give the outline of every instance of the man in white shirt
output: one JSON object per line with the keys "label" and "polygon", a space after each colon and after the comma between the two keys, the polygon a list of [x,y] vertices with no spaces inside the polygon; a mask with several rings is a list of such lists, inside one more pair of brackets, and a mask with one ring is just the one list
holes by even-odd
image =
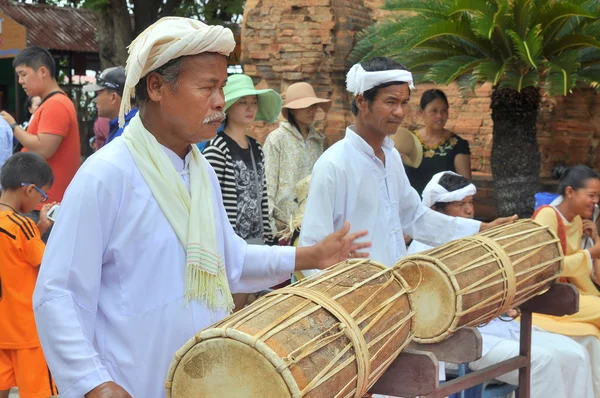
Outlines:
{"label": "man in white shirt", "polygon": [[[594,392],[590,359],[583,345],[566,336],[552,333],[534,327],[532,333],[531,382],[531,398],[562,397],[594,397]],[[470,219],[474,218],[473,199],[477,189],[468,179],[449,171],[436,174],[423,190],[423,205],[445,215]],[[488,324],[479,328],[482,338],[482,357],[469,365],[472,370],[482,369],[519,355],[520,345],[520,326],[518,322],[499,319],[495,319]],[[518,385],[518,370],[502,375],[496,379],[509,384]],[[412,254],[433,248],[416,240],[409,245],[408,254]],[[584,336],[589,338],[582,344],[598,339],[594,336]]]}
{"label": "man in white shirt", "polygon": [[[347,235],[349,225],[310,248],[251,246],[235,234],[225,212],[216,174],[193,144],[213,137],[224,116],[223,87],[226,81],[227,56],[235,46],[232,32],[220,26],[208,26],[196,20],[171,17],[162,19],[143,32],[130,46],[124,97],[129,98],[134,92],[140,111],[131,121],[121,138],[89,158],[80,169],[66,192],[54,230],[47,247],[34,295],[34,308],[40,341],[62,398],[134,397],[165,398],[164,380],[175,352],[198,331],[225,317],[232,308],[231,293],[258,291],[287,279],[295,269],[322,268],[347,258],[350,253],[366,246],[352,242],[367,232]],[[123,101],[119,118],[127,114],[129,101]]]}
{"label": "man in white shirt", "polygon": [[410,97],[413,76],[403,66],[388,58],[379,57],[353,66],[347,77],[347,89],[355,95],[352,108],[356,118],[356,124],[347,128],[345,138],[335,144],[322,155],[315,165],[312,173],[310,189],[301,229],[300,246],[312,245],[349,221],[354,228],[368,230],[372,246],[370,250],[370,258],[387,266],[393,266],[406,252],[403,232],[424,242],[436,245],[454,239],[473,234],[489,227],[514,220],[516,217],[500,219],[488,224],[476,221],[449,217],[432,211],[421,205],[419,195],[409,184],[400,156],[389,136],[395,134],[403,120]]}

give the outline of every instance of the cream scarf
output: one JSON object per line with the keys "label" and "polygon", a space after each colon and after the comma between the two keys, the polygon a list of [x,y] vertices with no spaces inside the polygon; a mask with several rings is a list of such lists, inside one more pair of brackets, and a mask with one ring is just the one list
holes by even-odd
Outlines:
{"label": "cream scarf", "polygon": [[217,243],[215,217],[211,185],[207,168],[207,163],[196,146],[191,144],[192,156],[190,163],[190,195],[184,183],[166,154],[153,135],[144,127],[138,113],[131,121],[122,136],[134,160],[144,179],[186,251],[186,278],[185,295],[188,300],[197,299],[204,301],[210,310],[225,309],[229,314],[233,309],[233,304],[224,263],[219,253]]}

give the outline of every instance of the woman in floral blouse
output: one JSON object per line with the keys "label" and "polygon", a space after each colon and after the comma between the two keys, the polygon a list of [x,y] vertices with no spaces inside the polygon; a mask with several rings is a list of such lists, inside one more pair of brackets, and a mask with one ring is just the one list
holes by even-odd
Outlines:
{"label": "woman in floral blouse", "polygon": [[289,223],[291,218],[298,214],[298,205],[296,201],[295,185],[301,180],[311,174],[313,166],[322,153],[325,136],[312,127],[318,107],[327,112],[331,105],[331,101],[317,97],[312,86],[308,83],[296,83],[289,86],[286,91],[285,100],[281,114],[287,120],[280,123],[279,127],[268,135],[264,145],[266,177],[269,202],[269,212],[275,228],[279,232],[285,230]]}
{"label": "woman in floral blouse", "polygon": [[448,110],[449,106],[447,98],[443,91],[436,89],[431,89],[424,92],[421,98],[420,105],[424,121],[424,127],[415,133],[423,148],[423,160],[418,168],[406,167],[406,172],[411,185],[421,194],[426,185],[435,174],[444,171],[453,171],[469,179],[471,178],[469,142],[444,128],[448,117]]}

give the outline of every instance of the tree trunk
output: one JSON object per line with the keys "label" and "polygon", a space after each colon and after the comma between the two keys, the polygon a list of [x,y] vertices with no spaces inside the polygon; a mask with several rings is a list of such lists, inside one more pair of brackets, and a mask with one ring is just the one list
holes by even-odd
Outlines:
{"label": "tree trunk", "polygon": [[493,128],[493,144],[491,156],[491,165],[497,202],[497,216],[509,216],[517,213],[520,218],[532,216],[535,202],[534,195],[539,190],[540,182],[539,178],[541,158],[536,133],[536,123],[540,98],[539,90],[529,86],[520,92],[510,89],[494,89],[491,101]]}
{"label": "tree trunk", "polygon": [[97,32],[98,41],[100,48],[100,60],[102,70],[114,66],[125,66],[128,54],[126,47],[130,44],[133,39],[133,30],[131,24],[131,18],[127,6],[126,0],[110,0],[110,6],[100,11]]}

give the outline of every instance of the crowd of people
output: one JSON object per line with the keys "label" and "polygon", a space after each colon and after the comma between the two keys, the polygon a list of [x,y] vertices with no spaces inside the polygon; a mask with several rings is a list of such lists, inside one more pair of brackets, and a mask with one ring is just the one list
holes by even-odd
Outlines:
{"label": "crowd of people", "polygon": [[[17,55],[12,64],[29,99],[30,120],[21,126],[5,111],[0,119],[0,384],[0,398],[7,398],[9,389],[17,385],[22,397],[104,397],[164,397],[164,376],[175,351],[196,332],[246,305],[249,295],[319,271],[344,259],[368,257],[389,267],[405,256],[515,220],[516,216],[487,222],[475,221],[468,142],[445,128],[450,105],[442,89],[425,90],[419,105],[424,128],[410,133],[401,128],[414,87],[410,70],[390,58],[378,57],[355,65],[348,71],[346,88],[353,96],[354,124],[347,127],[344,138],[325,150],[326,136],[315,127],[317,111],[328,112],[332,100],[320,98],[308,82],[290,84],[283,96],[271,89],[257,89],[248,75],[227,76],[227,56],[235,46],[231,30],[184,18],[163,18],[140,34],[131,45],[127,65],[105,69],[84,91],[94,93],[99,118],[94,127],[96,153],[80,165],[80,138],[74,105],[56,83],[54,58],[46,50],[32,45]],[[568,317],[535,316],[532,358],[532,396],[600,397],[600,300],[596,281],[600,281],[600,237],[591,219],[600,198],[600,177],[586,166],[574,166],[562,175],[557,203],[539,209],[533,217],[559,236],[565,255],[564,277],[581,291],[580,312]],[[476,370],[518,354],[519,323],[496,320],[480,329],[484,344],[483,358],[469,366]],[[280,118],[277,128],[269,133],[263,146],[249,134],[254,122],[274,123]],[[57,202],[61,205],[54,225],[47,214]],[[311,180],[304,199],[297,186]],[[516,385],[516,372],[500,379]]]}

